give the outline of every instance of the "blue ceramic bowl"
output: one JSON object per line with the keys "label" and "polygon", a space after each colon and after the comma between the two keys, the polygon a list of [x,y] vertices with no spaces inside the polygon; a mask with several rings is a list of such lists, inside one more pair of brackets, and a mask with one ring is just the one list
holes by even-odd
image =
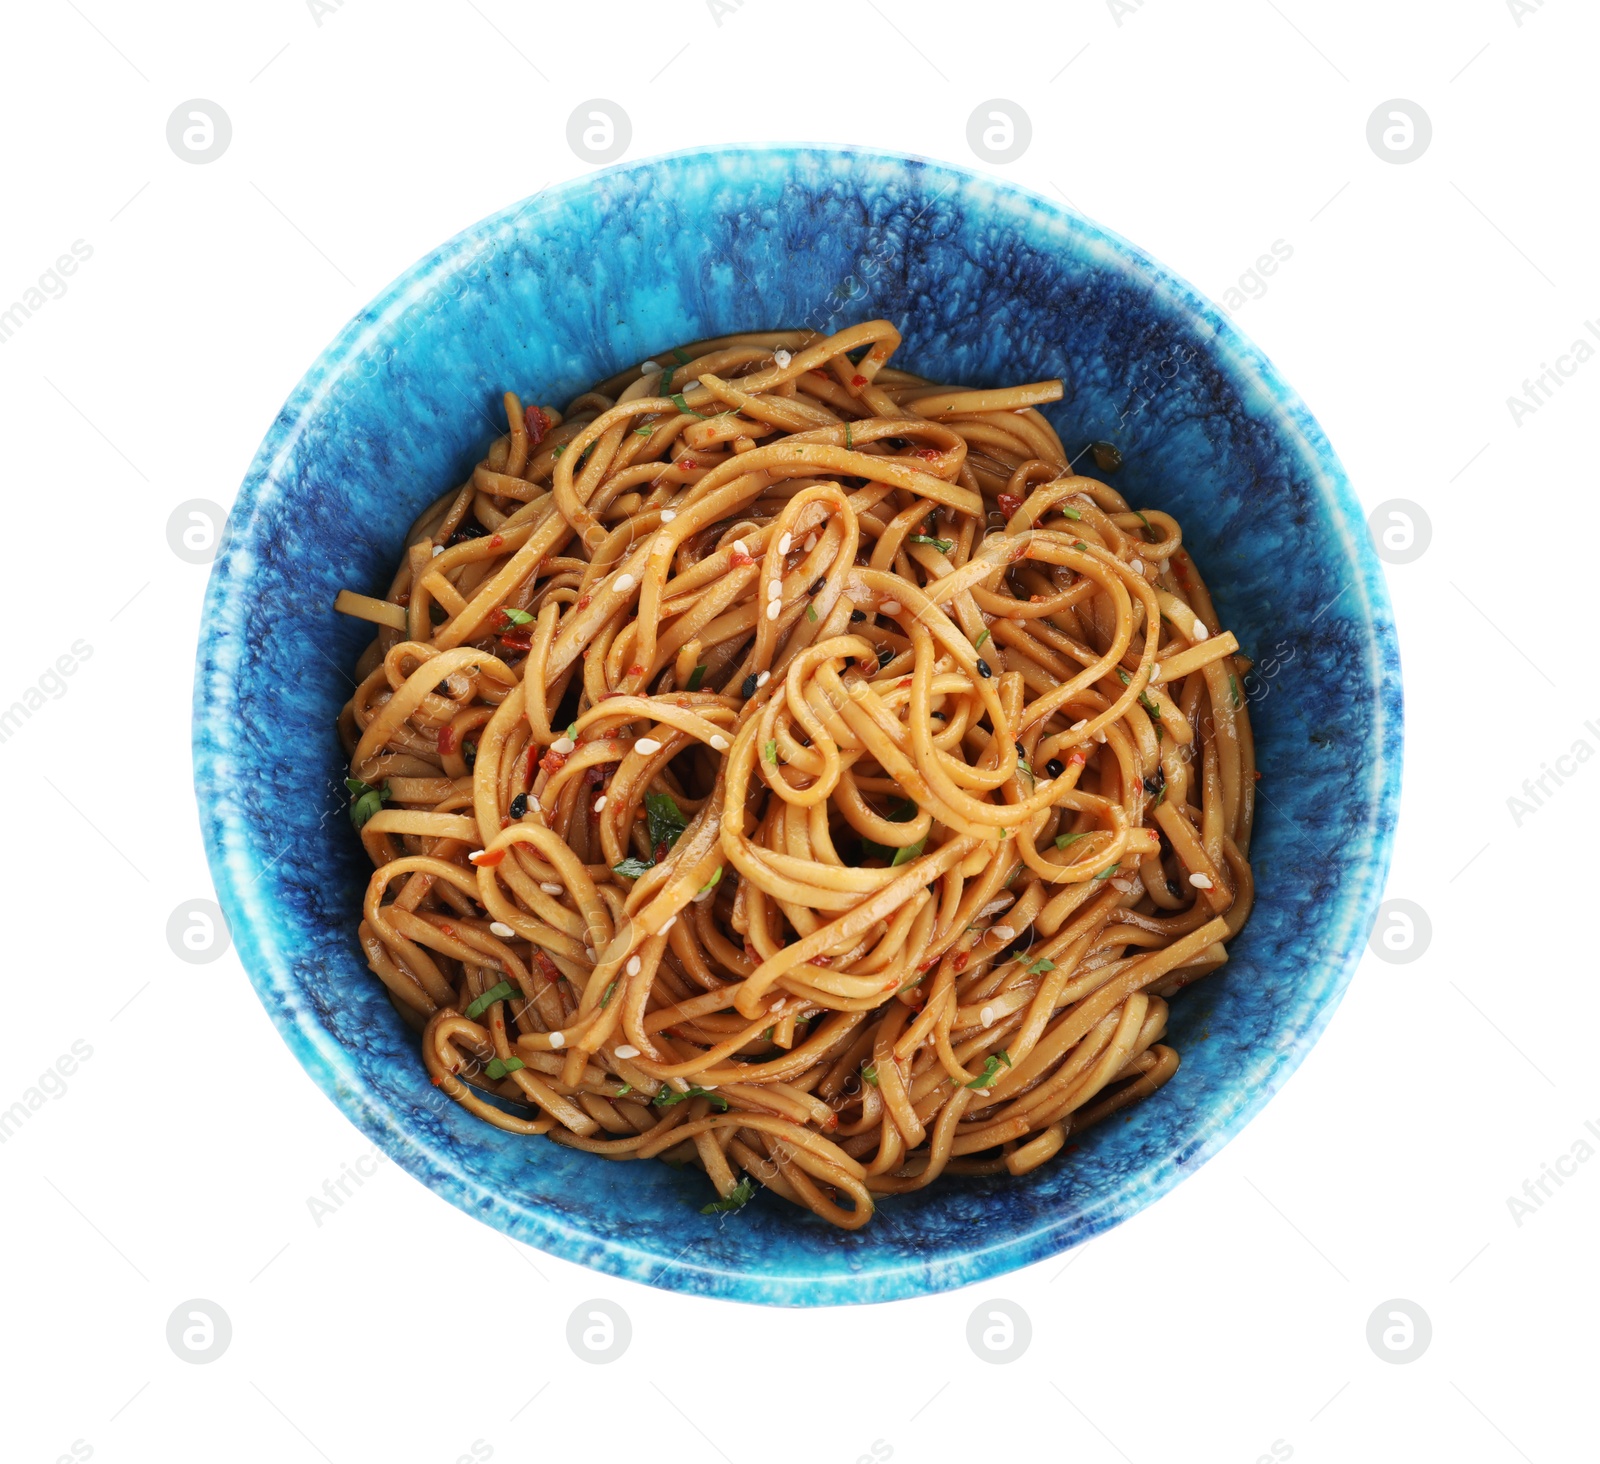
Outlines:
{"label": "blue ceramic bowl", "polygon": [[[243,964],[283,1037],[324,1092],[403,1166],[451,1202],[517,1239],[617,1276],[694,1293],[789,1306],[880,1301],[965,1285],[1052,1255],[1128,1217],[1214,1154],[1282,1085],[1328,1022],[1363,948],[1385,880],[1398,798],[1402,729],[1400,674],[1389,600],[1357,501],[1333,452],[1301,400],[1214,306],[1136,247],[1051,202],[991,179],[910,157],[812,146],[702,150],[607,170],[530,198],[456,236],[386,289],[316,361],[274,421],[241,489],[209,586],[194,689],[196,785],[212,873]],[[948,1179],[922,1194],[886,1198],[870,1227],[846,1234],[765,1195],[736,1215],[703,1217],[704,1178],[650,1162],[620,1164],[490,1129],[439,1096],[355,942],[367,866],[344,814],[343,763],[333,723],[368,628],[330,611],[339,588],[382,592],[419,508],[466,475],[497,429],[503,389],[553,403],[678,341],[780,325],[827,329],[881,315],[905,332],[897,363],[940,380],[978,385],[1063,377],[1065,398],[1046,412],[1071,450],[1109,438],[1127,457],[1116,483],[1134,502],[1173,511],[1229,625],[1260,666],[1248,679],[1262,771],[1255,912],[1225,968],[1174,1002],[1172,1039],[1183,1065],[1159,1095],[1083,1138],[1075,1153],[1022,1179]]]}

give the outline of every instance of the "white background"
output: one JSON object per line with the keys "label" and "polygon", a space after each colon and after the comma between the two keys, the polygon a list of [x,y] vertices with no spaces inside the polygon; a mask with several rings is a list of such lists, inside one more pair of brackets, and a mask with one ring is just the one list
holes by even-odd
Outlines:
{"label": "white background", "polygon": [[[1600,719],[1592,682],[1596,360],[1518,426],[1506,401],[1597,319],[1593,6],[1506,0],[953,5],[894,0],[750,0],[717,20],[702,0],[537,9],[500,0],[344,4],[317,22],[301,0],[151,5],[42,0],[5,16],[3,307],[81,238],[93,256],[0,347],[9,559],[0,707],[21,696],[80,637],[93,653],[0,750],[7,828],[7,1034],[0,1048],[0,1109],[81,1039],[94,1055],[0,1147],[5,1458],[131,1460],[438,1461],[596,1456],[718,1460],[986,1460],[1026,1452],[1081,1461],[1486,1460],[1595,1458],[1578,1402],[1592,1392],[1600,1163],[1583,1163],[1518,1223],[1507,1203],[1600,1120],[1592,1053],[1595,767],[1588,763],[1518,826],[1506,800]],[[1404,807],[1389,892],[1428,911],[1432,944],[1408,965],[1367,958],[1325,1038],[1281,1094],[1223,1154],[1152,1209],[1075,1253],[960,1293],[866,1309],[780,1312],[687,1298],[613,1281],[504,1240],[386,1164],[319,1226],[307,1202],[369,1146],[299,1070],[229,954],[209,966],[177,960],[163,933],[175,905],[211,894],[190,784],[192,660],[206,570],[169,552],[165,522],[184,499],[230,501],[258,442],[301,372],[350,315],[420,254],[482,215],[586,167],[565,144],[570,112],[591,97],[614,99],[632,118],[631,158],[717,140],[826,139],[908,150],[973,166],[966,119],[991,97],[1027,111],[1033,144],[1000,172],[1115,227],[1218,300],[1276,239],[1294,254],[1237,316],[1318,414],[1366,506],[1408,499],[1432,520],[1427,552],[1390,570],[1409,699]],[[1033,1321],[1029,1352],[1006,1367],[980,1362],[965,1342],[967,1317],[990,1296],[1021,1302]],[[165,141],[168,114],[195,96],[220,103],[234,124],[228,153],[205,167],[181,162]],[[568,1314],[594,1296],[626,1308],[633,1346],[606,1368],[579,1361],[564,1340]],[[1410,165],[1381,161],[1365,137],[1373,108],[1398,96],[1427,110],[1433,144]],[[232,1319],[232,1346],[209,1366],[186,1364],[165,1341],[169,1314],[201,1297]],[[1420,1360],[1396,1366],[1368,1346],[1368,1316],[1393,1297],[1425,1310],[1434,1336]]]}

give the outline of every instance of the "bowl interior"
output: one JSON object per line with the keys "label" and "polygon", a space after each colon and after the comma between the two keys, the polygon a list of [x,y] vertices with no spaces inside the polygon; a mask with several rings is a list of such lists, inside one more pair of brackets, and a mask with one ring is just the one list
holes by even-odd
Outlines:
{"label": "bowl interior", "polygon": [[[1382,890],[1397,796],[1401,726],[1397,653],[1383,579],[1343,472],[1306,409],[1223,315],[1134,247],[1042,199],[935,163],[843,149],[777,148],[703,151],[615,169],[529,199],[443,245],[358,316],[308,373],[274,423],[242,488],[210,586],[195,689],[197,788],[213,875],[245,968],[287,1041],[319,1084],[402,1164],[453,1202],[519,1239],[615,1274],[668,1287],[786,1305],[880,1300],[963,1284],[1054,1253],[1133,1213],[1220,1147],[1284,1080],[1322,1029],[1356,962]],[[869,1228],[847,1235],[764,1195],[736,1215],[703,1217],[704,1179],[657,1163],[615,1163],[487,1128],[431,1088],[408,1034],[364,966],[354,935],[368,867],[344,815],[344,761],[332,726],[367,629],[330,611],[339,588],[383,593],[409,524],[426,501],[463,479],[501,425],[500,392],[561,404],[588,384],[686,339],[781,325],[828,329],[882,315],[905,333],[896,363],[943,381],[989,385],[1061,376],[1066,397],[1046,412],[1071,452],[1108,438],[1127,460],[1113,481],[1134,503],[1175,513],[1228,626],[1258,663],[1247,682],[1261,771],[1254,915],[1226,967],[1174,1001],[1172,1035],[1183,1065],[1160,1094],[1078,1141],[1074,1153],[1021,1180],[949,1179],[920,1194],[887,1198]]]}

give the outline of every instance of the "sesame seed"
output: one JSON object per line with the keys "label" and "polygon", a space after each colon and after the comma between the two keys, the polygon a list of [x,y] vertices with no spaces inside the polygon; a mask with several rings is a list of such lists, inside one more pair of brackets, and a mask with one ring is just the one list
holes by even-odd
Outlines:
{"label": "sesame seed", "polygon": [[640,1049],[630,1044],[621,1044],[614,1049],[614,1054],[618,1059],[627,1060],[641,1056]]}
{"label": "sesame seed", "polygon": [[1208,639],[1210,634],[1209,630],[1201,619],[1196,615],[1190,637],[1197,643]]}
{"label": "sesame seed", "polygon": [[781,581],[774,579],[768,584],[767,596],[769,600],[774,600],[781,599],[782,593],[782,586]]}
{"label": "sesame seed", "polygon": [[601,795],[596,801],[594,805],[594,812],[598,813],[603,811],[607,804],[608,799],[606,795]]}
{"label": "sesame seed", "polygon": [[1125,894],[1129,892],[1133,889],[1132,881],[1124,878],[1112,878],[1109,882],[1112,886],[1120,892]]}
{"label": "sesame seed", "polygon": [[756,681],[757,688],[763,687],[770,679],[771,673],[767,670],[763,670],[757,674]]}
{"label": "sesame seed", "polygon": [[993,1006],[982,1007],[980,1014],[980,1020],[983,1027],[988,1028],[994,1023],[996,1016]]}
{"label": "sesame seed", "polygon": [[1069,730],[1073,732],[1081,731],[1088,726],[1088,719],[1081,719],[1073,724]]}
{"label": "sesame seed", "polygon": [[667,933],[678,918],[676,913],[665,922],[661,928],[661,934]]}
{"label": "sesame seed", "polygon": [[512,938],[515,934],[514,929],[501,921],[493,921],[490,926],[490,933],[501,939]]}
{"label": "sesame seed", "polygon": [[639,738],[634,744],[634,750],[642,755],[651,755],[660,751],[662,744],[658,741],[648,738]]}
{"label": "sesame seed", "polygon": [[1164,558],[1158,562],[1158,569],[1160,573],[1165,574],[1170,571],[1170,560]]}
{"label": "sesame seed", "polygon": [[641,969],[641,958],[636,955],[629,959],[626,968],[626,973],[630,976],[637,975]]}
{"label": "sesame seed", "polygon": [[658,363],[652,360],[646,360],[641,367],[641,374],[647,374],[657,371],[661,369]]}
{"label": "sesame seed", "polygon": [[1004,924],[992,926],[988,933],[995,938],[1001,944],[1007,943],[1016,938],[1017,931],[1012,927]]}
{"label": "sesame seed", "polygon": [[700,386],[700,382],[698,378],[685,383],[680,390],[684,392],[694,389]]}
{"label": "sesame seed", "polygon": [[779,617],[782,607],[780,601],[774,600],[769,602],[767,610],[767,618],[774,620]]}
{"label": "sesame seed", "polygon": [[976,662],[976,668],[980,676],[985,679],[992,677],[993,673],[991,668],[985,659],[980,657]]}
{"label": "sesame seed", "polygon": [[1141,559],[1136,557],[1130,563],[1130,567],[1137,575],[1143,575],[1145,571],[1145,567]]}
{"label": "sesame seed", "polygon": [[727,739],[719,733],[713,733],[709,740],[710,745],[715,751],[724,752],[728,750],[730,745]]}
{"label": "sesame seed", "polygon": [[1015,896],[1006,894],[992,900],[979,910],[976,918],[981,919],[987,918],[1007,908],[1015,902]]}
{"label": "sesame seed", "polygon": [[774,359],[776,364],[780,369],[787,368],[790,364],[792,360],[792,356],[790,352],[784,349],[779,349],[774,354]]}
{"label": "sesame seed", "polygon": [[731,552],[746,555],[748,558],[748,549],[743,539],[734,541],[729,547]]}
{"label": "sesame seed", "polygon": [[565,1045],[565,1036],[563,1032],[557,1031],[549,1034],[549,1041],[552,1049],[559,1049]]}
{"label": "sesame seed", "polygon": [[444,552],[444,546],[440,545],[435,545],[431,551],[432,557],[436,557]]}
{"label": "sesame seed", "polygon": [[1201,890],[1211,890],[1214,886],[1210,878],[1202,872],[1197,872],[1189,874],[1189,881],[1192,886]]}
{"label": "sesame seed", "polygon": [[547,894],[558,895],[563,893],[563,886],[559,884],[546,882],[540,883],[540,889]]}
{"label": "sesame seed", "polygon": [[1153,663],[1149,675],[1149,684],[1154,685],[1160,681],[1162,673],[1162,669],[1160,663]]}
{"label": "sesame seed", "polygon": [[585,947],[585,958],[591,962],[597,961],[597,951],[592,947]]}
{"label": "sesame seed", "polygon": [[626,593],[632,590],[636,583],[634,576],[624,572],[615,579],[614,588],[619,593]]}
{"label": "sesame seed", "polygon": [[1107,743],[1107,736],[1104,730],[1097,730],[1094,735],[1094,740],[1101,745]]}
{"label": "sesame seed", "polygon": [[895,615],[901,612],[902,606],[898,601],[892,600],[884,600],[879,607],[881,612],[887,615]]}
{"label": "sesame seed", "polygon": [[808,553],[815,548],[817,543],[817,535],[813,533],[808,536],[803,545],[803,549]]}
{"label": "sesame seed", "polygon": [[677,516],[676,510],[670,509],[663,509],[660,514],[660,521],[663,523],[669,523],[675,520]]}
{"label": "sesame seed", "polygon": [[562,755],[569,754],[575,750],[577,744],[573,738],[563,735],[551,744],[552,751]]}
{"label": "sesame seed", "polygon": [[790,552],[792,545],[792,535],[786,531],[781,537],[778,543],[778,552],[782,555],[786,555]]}

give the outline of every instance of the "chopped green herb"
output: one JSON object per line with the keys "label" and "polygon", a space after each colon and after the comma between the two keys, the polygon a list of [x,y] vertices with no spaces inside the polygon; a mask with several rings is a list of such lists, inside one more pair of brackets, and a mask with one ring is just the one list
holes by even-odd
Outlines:
{"label": "chopped green herb", "polygon": [[673,348],[672,353],[673,357],[677,360],[680,365],[688,365],[693,358],[690,354],[681,348]]}
{"label": "chopped green herb", "polygon": [[861,1070],[861,1074],[864,1081],[875,1087],[879,1086],[878,1071],[875,1064],[868,1062]]}
{"label": "chopped green herb", "polygon": [[1168,789],[1167,785],[1164,783],[1153,803],[1151,807],[1159,807],[1167,795]]}
{"label": "chopped green herb", "polygon": [[749,1176],[744,1176],[728,1195],[701,1207],[700,1213],[704,1215],[739,1211],[755,1194],[755,1184]]}
{"label": "chopped green herb", "polygon": [[652,850],[664,843],[670,848],[687,828],[687,820],[669,794],[651,792],[645,795],[649,839]]}
{"label": "chopped green herb", "polygon": [[847,449],[851,449],[853,445],[851,423],[847,421],[845,424],[845,435],[844,444]]}
{"label": "chopped green herb", "polygon": [[1006,1051],[1002,1050],[996,1054],[992,1054],[986,1057],[983,1069],[978,1078],[966,1083],[967,1088],[981,1091],[992,1086],[1002,1062],[1008,1068],[1014,1066]]}
{"label": "chopped green herb", "polygon": [[494,1058],[488,1063],[485,1069],[485,1073],[488,1078],[495,1080],[502,1079],[512,1072],[524,1068],[525,1064],[520,1058],[514,1056],[506,1059]]}
{"label": "chopped green herb", "polygon": [[1069,845],[1077,840],[1089,836],[1092,830],[1079,833],[1062,835],[1057,837],[1054,842],[1057,849],[1064,849]]}
{"label": "chopped green herb", "polygon": [[1141,691],[1139,695],[1139,701],[1144,710],[1159,724],[1161,719],[1160,707],[1152,701],[1146,692]]}
{"label": "chopped green herb", "polygon": [[1119,863],[1115,863],[1093,877],[1097,881],[1106,879],[1116,872]]}
{"label": "chopped green herb", "polygon": [[763,751],[763,755],[768,762],[777,767],[778,760],[776,739],[768,741],[764,746]]}
{"label": "chopped green herb", "polygon": [[946,539],[933,537],[923,534],[914,534],[909,536],[909,542],[927,545],[933,547],[941,553],[948,554],[954,546],[954,541]]}
{"label": "chopped green herb", "polygon": [[925,837],[914,844],[897,849],[891,861],[891,866],[896,867],[920,857],[924,850],[927,840]]}
{"label": "chopped green herb", "polygon": [[982,631],[977,639],[974,643],[974,650],[980,649],[985,641],[989,639],[990,633],[987,628]]}
{"label": "chopped green herb", "polygon": [[698,1086],[691,1086],[687,1091],[681,1092],[669,1087],[663,1087],[653,1100],[653,1106],[664,1107],[672,1106],[680,1102],[697,1097],[706,1097],[712,1106],[719,1111],[727,1111],[729,1107],[727,1099],[720,1094]]}
{"label": "chopped green herb", "polygon": [[814,604],[808,604],[806,611],[807,620],[812,623],[816,622],[818,618]]}
{"label": "chopped green herb", "polygon": [[1062,506],[1059,511],[1066,517],[1075,521],[1081,521],[1082,515],[1080,512],[1069,507]]}
{"label": "chopped green herb", "polygon": [[1045,973],[1055,969],[1055,963],[1046,958],[1041,957],[1025,968],[1028,974],[1036,975]]}
{"label": "chopped green herb", "polygon": [[464,1013],[468,1019],[476,1019],[493,1003],[513,997],[517,994],[517,988],[508,981],[501,981],[471,1002]]}
{"label": "chopped green herb", "polygon": [[634,879],[640,878],[654,866],[654,860],[644,860],[630,856],[612,867],[615,872],[627,878]]}
{"label": "chopped green herb", "polygon": [[357,778],[347,777],[344,783],[353,797],[349,812],[353,826],[359,831],[389,800],[391,793],[387,780],[380,788],[374,787]]}
{"label": "chopped green herb", "polygon": [[719,866],[710,879],[698,892],[699,895],[705,895],[716,888],[723,875],[723,867]]}
{"label": "chopped green herb", "polygon": [[685,688],[691,692],[697,691],[701,686],[708,667],[703,663],[695,666],[690,675]]}
{"label": "chopped green herb", "polygon": [[1134,510],[1134,512],[1141,521],[1145,528],[1153,530],[1146,515],[1142,511]]}
{"label": "chopped green herb", "polygon": [[1087,545],[1082,541],[1076,541],[1073,546],[1075,548],[1081,551],[1086,551]]}
{"label": "chopped green herb", "polygon": [[555,447],[552,454],[554,458],[560,458],[566,449],[566,443]]}
{"label": "chopped green herb", "polygon": [[571,739],[576,740],[577,734],[577,722],[572,722],[566,730],[566,736]]}
{"label": "chopped green herb", "polygon": [[633,1084],[623,1084],[617,1091],[614,1097],[621,1097],[633,1091]]}
{"label": "chopped green herb", "polygon": [[508,623],[515,625],[522,625],[532,623],[536,617],[524,610],[512,607],[501,607],[500,613]]}
{"label": "chopped green herb", "polygon": [[1119,668],[1117,673],[1120,680],[1123,685],[1129,685],[1131,680],[1130,676],[1124,671]]}
{"label": "chopped green herb", "polygon": [[1237,708],[1242,704],[1241,699],[1238,681],[1234,675],[1230,672],[1229,679],[1233,707]]}
{"label": "chopped green herb", "polygon": [[704,417],[708,414],[701,413],[689,407],[683,393],[671,393],[671,399],[682,413],[699,417]]}
{"label": "chopped green herb", "polygon": [[653,435],[655,429],[651,426],[645,426],[634,429],[634,435],[639,435],[647,438]]}

